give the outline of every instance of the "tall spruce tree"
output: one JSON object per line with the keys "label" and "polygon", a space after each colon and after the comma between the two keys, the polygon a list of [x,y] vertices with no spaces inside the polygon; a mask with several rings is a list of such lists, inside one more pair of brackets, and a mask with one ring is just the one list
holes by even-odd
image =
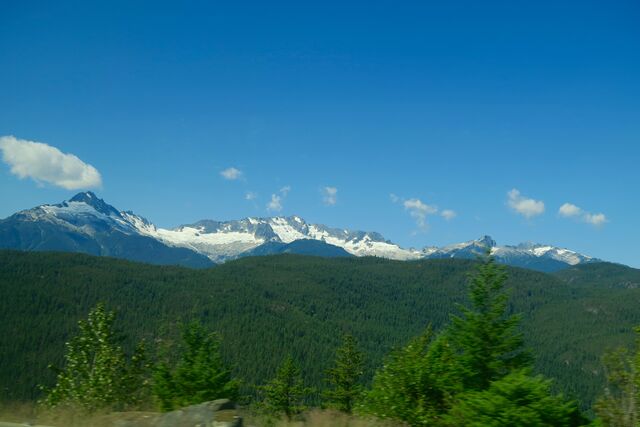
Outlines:
{"label": "tall spruce tree", "polygon": [[373,384],[362,405],[362,411],[378,417],[399,419],[411,426],[494,426],[498,427],[527,426],[578,426],[586,423],[574,402],[567,402],[561,397],[550,394],[550,381],[530,375],[530,354],[523,350],[522,338],[517,329],[519,316],[507,314],[507,294],[504,289],[506,277],[503,267],[496,265],[494,259],[488,256],[471,278],[469,291],[470,307],[460,306],[461,316],[452,316],[452,324],[435,338],[429,327],[422,336],[411,341],[406,347],[391,354],[374,377]]}
{"label": "tall spruce tree", "polygon": [[296,364],[290,355],[284,361],[278,370],[275,377],[267,384],[260,388],[264,397],[262,404],[263,409],[270,415],[285,415],[289,421],[292,417],[306,409],[304,403],[305,398],[312,390],[304,386],[300,368]]}
{"label": "tall spruce tree", "polygon": [[350,414],[352,411],[355,403],[361,395],[363,387],[360,382],[363,373],[364,359],[364,355],[358,348],[355,338],[352,335],[348,334],[343,337],[343,343],[337,350],[334,366],[327,370],[326,382],[328,383],[330,389],[325,390],[323,394],[328,406]]}
{"label": "tall spruce tree", "polygon": [[497,265],[493,257],[487,255],[483,263],[478,266],[475,274],[471,277],[469,291],[470,307],[459,305],[461,316],[452,316],[452,323],[447,333],[456,353],[459,366],[460,379],[465,390],[483,390],[488,388],[491,382],[500,379],[514,370],[530,366],[531,360],[529,353],[524,351],[522,334],[517,330],[521,317],[517,315],[509,315],[507,311],[508,293],[504,290],[507,277],[504,266]]}
{"label": "tall spruce tree", "polygon": [[156,365],[153,377],[153,392],[162,410],[167,411],[174,409],[220,398],[238,399],[239,393],[239,382],[232,378],[230,370],[225,366],[220,353],[220,339],[216,333],[208,332],[199,322],[191,322],[183,327],[182,336],[182,347],[177,361],[174,366],[166,360]]}

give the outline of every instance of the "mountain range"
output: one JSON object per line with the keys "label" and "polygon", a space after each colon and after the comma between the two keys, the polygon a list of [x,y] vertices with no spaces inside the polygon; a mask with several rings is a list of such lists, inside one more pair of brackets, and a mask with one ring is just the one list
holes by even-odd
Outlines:
{"label": "mountain range", "polygon": [[130,211],[120,211],[90,192],[82,192],[59,204],[46,204],[18,212],[0,221],[0,248],[36,251],[68,251],[115,257],[156,264],[174,264],[192,267],[205,267],[241,257],[288,253],[330,257],[373,256],[397,260],[408,260],[446,258],[474,258],[489,251],[500,263],[547,272],[561,270],[570,266],[598,261],[594,258],[570,250],[548,245],[525,243],[515,246],[499,246],[490,236],[444,247],[403,248],[375,232],[355,231],[308,223],[298,216],[257,218],[251,217],[239,220],[227,221],[204,220],[170,229],[159,228],[148,220]]}

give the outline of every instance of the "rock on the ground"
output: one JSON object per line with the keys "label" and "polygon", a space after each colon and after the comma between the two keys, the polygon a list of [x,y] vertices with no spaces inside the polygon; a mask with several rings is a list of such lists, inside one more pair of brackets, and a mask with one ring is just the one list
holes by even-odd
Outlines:
{"label": "rock on the ground", "polygon": [[113,422],[113,427],[243,427],[242,419],[237,413],[235,403],[225,399],[220,399],[213,401],[194,405],[170,412],[162,414],[140,413],[126,413],[122,414]]}

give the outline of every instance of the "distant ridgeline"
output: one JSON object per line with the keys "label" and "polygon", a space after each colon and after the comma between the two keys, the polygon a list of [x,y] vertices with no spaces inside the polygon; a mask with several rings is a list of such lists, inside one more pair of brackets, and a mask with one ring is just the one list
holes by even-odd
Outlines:
{"label": "distant ridgeline", "polygon": [[[354,334],[367,356],[366,369],[368,379],[390,349],[404,344],[431,322],[436,330],[447,322],[457,303],[465,302],[467,275],[473,267],[473,261],[454,259],[426,260],[402,262],[370,257],[326,258],[286,255],[245,258],[204,270],[142,264],[109,258],[65,253],[4,251],[0,251],[0,337],[0,400],[35,399],[38,395],[36,384],[51,384],[55,378],[46,365],[61,364],[65,341],[75,334],[77,320],[85,318],[91,307],[102,301],[118,313],[117,327],[129,337],[128,345],[144,337],[152,344],[157,338],[172,339],[177,335],[176,321],[198,319],[222,335],[222,352],[246,385],[259,384],[272,377],[276,368],[288,353],[298,360],[308,383],[318,385],[340,342],[341,332]],[[631,342],[633,326],[639,324],[640,270],[607,263],[582,264],[552,275],[518,268],[508,268],[513,312],[522,312],[526,343],[534,352],[537,370],[557,380],[557,388],[589,405],[602,388],[600,357],[605,349]]]}
{"label": "distant ridgeline", "polygon": [[577,252],[548,245],[526,243],[515,246],[499,246],[490,236],[444,247],[404,248],[386,239],[380,233],[333,228],[320,224],[312,224],[297,216],[283,217],[255,218],[227,221],[204,220],[170,229],[159,228],[146,219],[129,211],[120,211],[91,192],[83,192],[60,204],[46,204],[18,212],[0,222],[0,248],[36,251],[61,251],[86,253],[164,265],[179,265],[200,268],[247,256],[258,256],[288,253],[326,257],[371,256],[397,260],[439,259],[444,258],[473,259],[489,251],[499,263],[546,272],[557,271],[571,266],[600,261]]}

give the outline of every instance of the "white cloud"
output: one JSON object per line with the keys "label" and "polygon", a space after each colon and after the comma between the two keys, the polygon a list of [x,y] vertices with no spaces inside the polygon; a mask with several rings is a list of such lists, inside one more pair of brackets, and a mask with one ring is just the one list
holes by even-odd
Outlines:
{"label": "white cloud", "polygon": [[582,221],[589,224],[593,225],[597,227],[601,226],[608,221],[605,214],[601,213],[595,214],[585,211],[579,207],[573,204],[569,203],[564,203],[560,208],[558,213],[562,216],[569,218],[577,218]]}
{"label": "white cloud", "polygon": [[336,204],[337,202],[337,191],[338,191],[336,187],[332,187],[328,186],[322,189],[323,197],[323,202],[325,205],[332,206]]}
{"label": "white cloud", "polygon": [[517,213],[529,219],[535,216],[541,215],[545,210],[544,202],[524,197],[517,189],[513,189],[508,192],[508,206]]}
{"label": "white cloud", "polygon": [[291,186],[287,185],[283,187],[278,191],[279,195],[275,193],[271,195],[271,199],[266,206],[267,211],[272,212],[279,212],[283,210],[283,203],[285,199],[291,190]]}
{"label": "white cloud", "polygon": [[428,227],[426,219],[428,214],[434,214],[438,212],[437,208],[424,203],[419,199],[415,198],[406,200],[403,203],[404,208],[406,209],[415,220],[418,227],[423,230]]}
{"label": "white cloud", "polygon": [[44,143],[19,139],[12,136],[0,137],[0,148],[3,160],[11,168],[11,172],[21,179],[30,178],[40,184],[47,183],[70,190],[98,187],[102,185],[101,175],[95,167],[82,161],[76,155],[64,153],[54,147]]}
{"label": "white cloud", "polygon": [[457,216],[457,213],[455,211],[448,209],[446,209],[439,213],[445,220],[449,221],[453,219]]}
{"label": "white cloud", "polygon": [[226,169],[225,169],[220,172],[220,174],[224,179],[229,180],[236,180],[240,179],[244,175],[242,171],[234,167],[230,167]]}
{"label": "white cloud", "polygon": [[428,215],[433,215],[437,214],[443,217],[448,222],[457,216],[456,212],[450,209],[445,209],[441,211],[435,206],[427,204],[416,198],[409,199],[405,199],[393,193],[390,193],[390,199],[392,203],[402,203],[406,211],[413,217],[416,222],[416,225],[423,231],[427,229],[428,227],[427,219]]}
{"label": "white cloud", "polygon": [[607,219],[606,216],[602,213],[595,214],[587,213],[586,213],[583,218],[584,221],[595,226],[600,226],[609,221]]}
{"label": "white cloud", "polygon": [[575,205],[570,203],[564,203],[559,209],[559,214],[564,217],[571,217],[578,216],[582,214],[582,209]]}
{"label": "white cloud", "polygon": [[257,193],[249,191],[245,195],[245,200],[250,200],[248,201],[254,200],[258,197]]}
{"label": "white cloud", "polygon": [[269,212],[278,212],[282,211],[283,208],[282,203],[282,197],[276,194],[272,194],[271,196],[271,200],[268,202],[266,207]]}

